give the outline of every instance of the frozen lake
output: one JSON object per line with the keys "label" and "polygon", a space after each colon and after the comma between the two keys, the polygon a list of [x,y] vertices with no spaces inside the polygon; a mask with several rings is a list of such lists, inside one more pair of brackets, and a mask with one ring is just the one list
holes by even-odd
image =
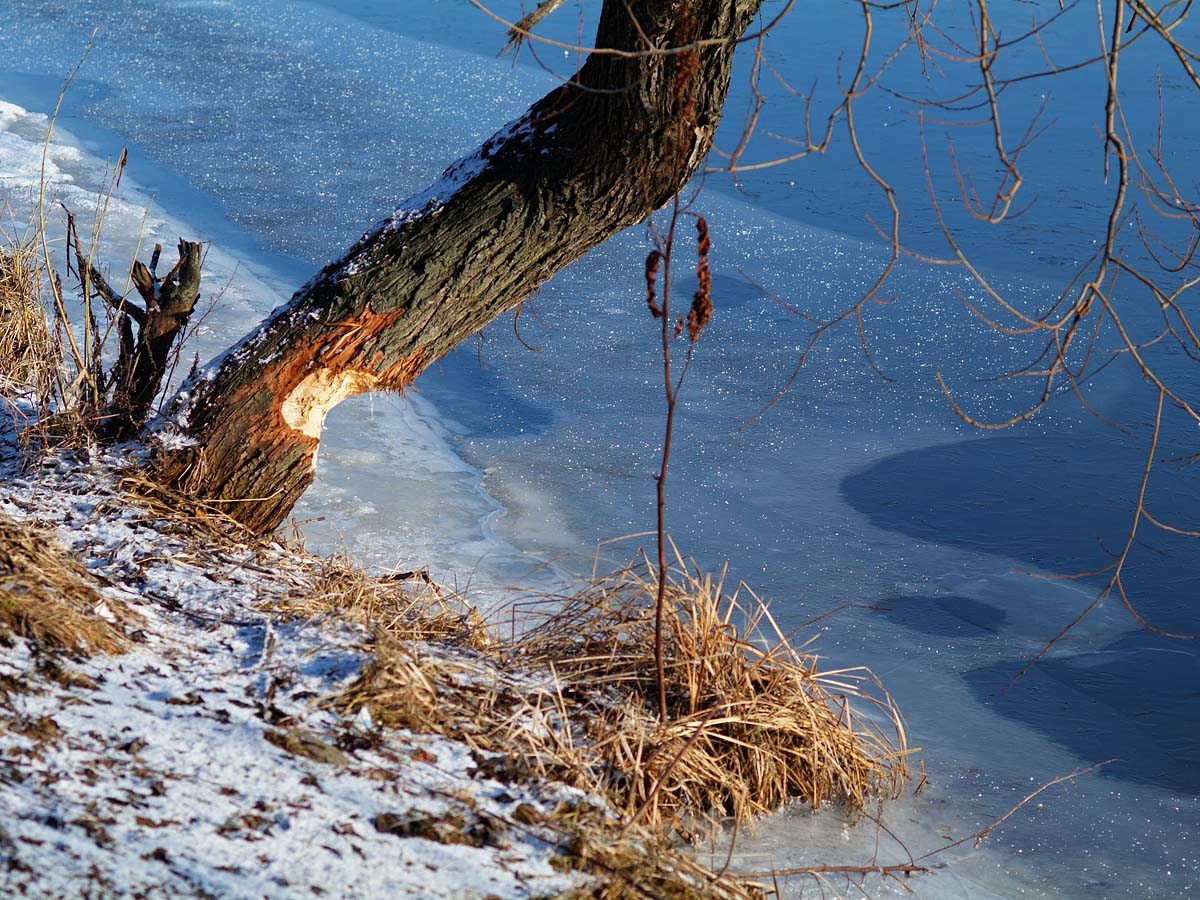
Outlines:
{"label": "frozen lake", "polygon": [[[887,823],[918,854],[985,825],[1043,782],[1104,759],[1121,761],[1046,792],[975,849],[968,844],[943,858],[949,867],[907,885],[922,897],[1193,897],[1200,888],[1200,662],[1195,645],[1146,633],[1113,598],[1009,691],[1009,679],[1096,595],[1099,581],[1037,579],[1096,568],[1125,539],[1155,401],[1131,366],[1113,365],[1088,384],[1089,402],[1129,430],[1109,429],[1068,397],[1023,426],[990,435],[966,427],[950,411],[932,376],[940,370],[965,406],[983,419],[1014,413],[1038,386],[988,378],[1030,361],[1031,343],[985,330],[958,295],[983,299],[957,270],[902,263],[866,324],[885,383],[864,364],[853,329],[833,333],[780,404],[744,428],[789,376],[811,329],[742,276],[814,315],[832,310],[871,284],[887,255],[866,218],[886,211],[841,142],[824,158],[747,175],[739,187],[712,176],[696,204],[712,223],[715,314],[684,390],[670,489],[669,526],[681,548],[709,568],[728,560],[790,629],[843,605],[819,626],[819,650],[837,663],[871,665],[899,701],[931,784],[885,811]],[[126,0],[0,2],[0,98],[32,112],[50,112],[62,73],[77,60],[94,23],[102,30],[60,120],[79,147],[56,158],[68,202],[85,204],[104,161],[130,145],[132,192],[113,224],[135,232],[139,197],[156,196],[150,235],[169,243],[179,229],[214,243],[209,285],[223,297],[206,321],[203,353],[224,348],[337,252],[555,83],[526,53],[520,66],[494,60],[499,29],[463,3]],[[552,280],[521,319],[524,348],[507,318],[420,378],[417,397],[356,398],[329,417],[318,481],[297,511],[313,547],[346,550],[370,565],[432,568],[487,603],[495,585],[545,583],[547,558],[569,571],[601,541],[653,527],[653,479],[662,423],[655,339],[642,294],[643,231],[633,228]],[[1026,157],[1033,211],[970,245],[995,285],[1028,306],[1046,308],[1093,249],[1106,212],[1097,187],[1097,79],[1094,71],[1011,91],[1007,102],[1019,129],[1052,88],[1056,123]],[[1195,543],[1144,529],[1126,581],[1142,613],[1171,631],[1200,631],[1200,568]],[[936,253],[915,122],[893,94],[863,101],[864,145],[902,197],[911,246]],[[742,846],[750,867],[869,859],[875,831],[794,810],[768,820]],[[858,40],[852,3],[796,12],[768,44],[769,60],[796,86],[831,85],[838,48]],[[1162,463],[1146,500],[1161,520],[1197,529],[1200,491],[1194,468]],[[39,123],[0,107],[0,194],[19,202]],[[1155,57],[1131,57],[1131,119],[1156,109]],[[1173,415],[1164,425],[1159,458],[1195,454],[1197,426]],[[800,101],[774,92],[764,127],[795,134]],[[1200,119],[1179,119],[1181,171],[1195,172],[1200,156]],[[1045,51],[1066,56],[1095,38],[1069,19]],[[746,62],[740,70],[720,146],[733,146],[742,118]],[[1200,397],[1200,378],[1182,357],[1165,363],[1184,396]],[[578,10],[570,4],[548,22],[556,37],[576,39]],[[963,154],[987,146],[989,131],[956,132]],[[573,61],[560,50],[538,52],[545,64],[569,74]],[[897,92],[924,84],[920,71],[896,70]],[[604,547],[614,561],[633,554],[637,540]],[[1183,87],[1165,67],[1165,96]]]}

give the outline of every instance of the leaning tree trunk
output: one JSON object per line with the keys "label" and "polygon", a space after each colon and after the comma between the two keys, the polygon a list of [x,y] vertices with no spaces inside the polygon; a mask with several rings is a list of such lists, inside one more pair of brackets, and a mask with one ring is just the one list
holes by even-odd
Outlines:
{"label": "leaning tree trunk", "polygon": [[726,97],[735,42],[752,21],[760,0],[605,0],[595,45],[616,52],[593,52],[575,78],[549,93],[516,122],[489,139],[477,153],[451,167],[439,182],[362,238],[343,258],[325,268],[288,303],[183,392],[172,415],[182,439],[163,441],[153,463],[161,481],[215,502],[249,528],[263,533],[281,523],[312,479],[321,429],[327,410],[353,394],[375,390],[402,390],[426,367],[533,292],[558,270],[667,202],[696,171],[709,148]]}

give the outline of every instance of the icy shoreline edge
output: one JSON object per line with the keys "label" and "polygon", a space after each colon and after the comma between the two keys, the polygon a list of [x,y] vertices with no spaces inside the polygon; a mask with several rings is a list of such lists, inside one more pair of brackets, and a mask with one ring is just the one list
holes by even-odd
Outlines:
{"label": "icy shoreline edge", "polygon": [[[7,720],[0,732],[3,825],[0,842],[5,892],[25,896],[247,896],[540,897],[571,895],[591,881],[565,860],[562,829],[555,822],[565,808],[603,813],[599,801],[559,784],[503,775],[504,768],[460,741],[400,730],[380,731],[364,711],[347,720],[329,705],[372,659],[365,630],[332,616],[321,622],[271,610],[309,586],[304,565],[277,543],[253,549],[231,545],[198,555],[195,543],[129,505],[105,468],[46,456],[38,470],[22,476],[8,459],[0,516],[53,535],[95,577],[109,617],[118,609],[140,619],[125,653],[114,655],[56,651],[4,632],[0,668]],[[479,654],[433,643],[416,651],[442,656],[494,686],[532,676],[488,671]]]}

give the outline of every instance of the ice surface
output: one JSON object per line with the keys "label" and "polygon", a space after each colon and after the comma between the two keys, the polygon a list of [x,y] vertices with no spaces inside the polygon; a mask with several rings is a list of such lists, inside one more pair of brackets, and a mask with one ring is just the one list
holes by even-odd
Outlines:
{"label": "ice surface", "polygon": [[[1141,632],[1113,598],[1028,677],[1006,692],[1009,679],[1095,595],[1095,581],[1032,580],[1013,569],[1060,575],[1100,564],[1126,527],[1144,447],[1064,403],[1023,427],[991,437],[965,428],[949,411],[931,376],[939,370],[972,414],[1003,418],[1037,386],[987,378],[1030,360],[1028,346],[981,333],[956,292],[973,290],[951,271],[904,265],[864,324],[885,383],[866,367],[853,329],[831,335],[785,399],[751,427],[741,427],[789,376],[811,330],[742,277],[817,315],[839,307],[872,281],[884,257],[862,222],[862,210],[844,203],[860,186],[835,158],[832,174],[766,175],[739,198],[708,190],[700,203],[712,226],[715,315],[684,390],[670,485],[669,524],[684,550],[711,567],[728,558],[790,629],[840,605],[849,608],[818,626],[821,650],[840,663],[871,663],[898,699],[924,755],[931,786],[884,812],[888,824],[917,853],[982,826],[1048,779],[1117,755],[1122,761],[1047,792],[976,849],[961,847],[940,874],[908,883],[921,897],[1188,897],[1198,889],[1200,812],[1196,649]],[[380,13],[390,32],[312,4],[85,0],[72,8],[15,0],[0,8],[8,99],[48,109],[45,77],[74,62],[89,21],[139,23],[105,30],[66,119],[102,157],[116,153],[108,127],[158,164],[134,173],[187,221],[206,222],[274,292],[252,301],[256,316],[284,297],[277,272],[300,284],[304,264],[254,254],[256,247],[322,264],[523,108],[548,79],[462,51],[404,38],[405,16]],[[647,243],[636,228],[560,275],[525,310],[519,328],[540,355],[522,348],[506,321],[420,379],[418,397],[358,399],[328,418],[319,481],[298,514],[328,518],[307,528],[314,538],[382,566],[433,565],[469,583],[515,580],[538,558],[590,553],[596,541],[649,528],[662,414],[653,332],[639,284]],[[1019,230],[1008,245],[988,245],[998,283],[1038,308],[1061,289],[1043,280],[1090,251],[1079,241],[1099,207],[1073,180],[1084,157],[1065,150],[1046,164],[1061,180],[1043,200],[1055,213],[1049,231]],[[1142,534],[1151,544],[1128,578],[1145,613],[1179,630],[1198,631],[1196,555],[1182,540]],[[740,847],[784,866],[835,856],[869,859],[875,831],[796,811],[768,821]],[[1116,365],[1089,387],[1097,408],[1140,425],[1151,416],[1138,376]],[[1163,467],[1150,489],[1160,517],[1187,524],[1199,506],[1194,472]],[[794,48],[836,46],[838,13],[814,11],[781,52],[781,64],[801,65]],[[1194,453],[1195,430],[1170,420],[1163,435],[1165,457]],[[919,165],[897,156],[902,189],[920,195]],[[612,559],[628,557],[644,538],[604,548]],[[884,143],[913,130],[897,113]],[[1177,374],[1190,397],[1200,386],[1182,367]],[[211,335],[214,348],[252,323]],[[687,278],[677,288],[676,305],[690,296]],[[79,161],[53,160],[70,177]],[[435,21],[424,5],[412,25]],[[807,225],[817,215],[839,234]],[[445,454],[447,437],[467,461]]]}
{"label": "ice surface", "polygon": [[[981,827],[1049,779],[1115,756],[1122,761],[1051,792],[993,836],[983,850],[950,853],[952,876],[910,885],[922,896],[1139,896],[1153,883],[1167,896],[1187,896],[1197,866],[1185,833],[1197,823],[1195,650],[1142,632],[1113,599],[1008,693],[1007,681],[1092,599],[1095,583],[1033,579],[1011,569],[1072,573],[1096,558],[1095,535],[1121,536],[1140,469],[1137,445],[1063,405],[1029,427],[986,438],[950,416],[930,374],[940,369],[974,411],[994,414],[1012,402],[1008,387],[979,380],[978,374],[1011,369],[1021,353],[1008,340],[978,341],[949,277],[905,268],[893,286],[899,302],[867,318],[876,361],[896,381],[884,384],[863,364],[853,331],[820,350],[792,393],[752,427],[741,427],[789,374],[809,329],[738,276],[739,268],[807,310],[827,308],[870,282],[879,251],[709,194],[700,204],[712,227],[715,313],[683,393],[669,492],[669,526],[683,547],[711,569],[725,560],[769,599],[784,628],[794,628],[838,606],[853,607],[818,626],[820,651],[840,664],[870,663],[898,699],[933,784],[884,816],[914,854]],[[535,304],[545,328],[527,311],[522,318],[524,339],[545,349],[535,356],[498,329],[483,345],[486,375],[466,361],[432,397],[457,425],[464,454],[487,472],[483,484],[509,508],[500,533],[553,554],[579,549],[570,542],[643,530],[653,519],[653,479],[662,419],[654,330],[641,298],[641,238],[632,232],[589,257],[543,289]],[[833,858],[871,859],[876,835],[868,822],[846,839],[826,821],[798,813],[768,823],[741,848],[787,867]],[[1154,537],[1154,560],[1131,571],[1139,603],[1187,629],[1196,619],[1182,599],[1195,590],[1188,544]],[[1112,372],[1096,389],[1097,402],[1132,412],[1140,400],[1131,374]],[[1155,499],[1184,520],[1197,501],[1193,481],[1171,477]],[[472,399],[497,382],[519,402],[497,409]],[[544,515],[565,515],[567,529],[548,533],[535,528]],[[1015,294],[1050,289],[1035,280],[1008,279]],[[616,560],[647,540],[604,548]],[[884,838],[887,859],[902,859],[901,849]]]}

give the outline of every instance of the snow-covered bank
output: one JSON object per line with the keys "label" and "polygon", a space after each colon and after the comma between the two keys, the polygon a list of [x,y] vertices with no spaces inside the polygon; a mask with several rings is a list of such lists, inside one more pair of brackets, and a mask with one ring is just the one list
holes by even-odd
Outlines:
{"label": "snow-covered bank", "polygon": [[[863,671],[825,670],[784,643],[760,647],[755,608],[707,578],[672,582],[666,628],[668,719],[653,702],[653,587],[631,571],[596,585],[509,642],[485,628],[477,613],[410,572],[377,579],[268,540],[241,541],[219,512],[146,483],[133,459],[99,453],[24,455],[12,432],[0,432],[0,782],[0,882],[11,894],[32,897],[288,897],[300,895],[487,898],[576,897],[748,900],[770,894],[769,881],[742,880],[679,850],[677,837],[697,838],[721,814],[743,825],[788,803],[859,811],[902,788],[908,759],[900,720]],[[933,865],[878,856],[876,863],[846,867],[847,884],[929,872]],[[77,626],[39,627],[57,610]]]}
{"label": "snow-covered bank", "polygon": [[[559,894],[574,882],[551,865],[557,853],[553,836],[529,825],[572,796],[565,789],[501,783],[478,774],[480,757],[463,744],[427,735],[373,733],[369,716],[345,721],[320,701],[344,689],[363,667],[365,632],[357,627],[292,619],[266,611],[264,605],[307,589],[283,553],[229,557],[221,570],[198,558],[185,540],[166,538],[124,504],[121,493],[93,471],[50,465],[25,478],[8,470],[0,513],[48,529],[98,576],[105,597],[142,617],[133,648],[118,657],[55,656],[8,634],[0,659],[0,764],[2,768],[0,854],[6,861],[0,880],[5,896],[280,897],[286,896],[521,897]],[[424,839],[403,839],[405,821]]]}
{"label": "snow-covered bank", "polygon": [[[22,472],[11,434],[0,434],[0,751],[0,889],[6,897],[371,897],[472,898],[586,897],[751,900],[761,891],[672,848],[676,813],[690,821],[710,808],[678,799],[699,786],[704,801],[722,809],[744,785],[706,769],[685,777],[696,731],[725,729],[705,708],[660,727],[620,734],[648,755],[627,769],[608,765],[590,719],[611,717],[617,728],[645,719],[635,693],[607,678],[579,679],[522,655],[539,644],[507,645],[484,630],[476,615],[423,581],[402,587],[407,574],[379,580],[271,541],[242,542],[198,507],[148,487],[124,459],[92,454],[46,455]],[[893,767],[870,760],[834,698],[805,687],[792,704],[802,748],[760,740],[768,775],[773,766],[801,796],[810,789],[852,803],[845,793],[860,762],[887,779]],[[753,689],[770,703],[780,679],[821,680],[811,659],[796,669],[745,652],[744,660],[765,684]],[[624,784],[654,786],[635,814],[618,797]],[[77,628],[40,629],[33,619],[68,609]],[[740,683],[748,676],[725,652],[716,661]],[[812,737],[839,743],[832,763]],[[660,787],[666,816],[646,810]],[[741,701],[720,698],[729,719]]]}

